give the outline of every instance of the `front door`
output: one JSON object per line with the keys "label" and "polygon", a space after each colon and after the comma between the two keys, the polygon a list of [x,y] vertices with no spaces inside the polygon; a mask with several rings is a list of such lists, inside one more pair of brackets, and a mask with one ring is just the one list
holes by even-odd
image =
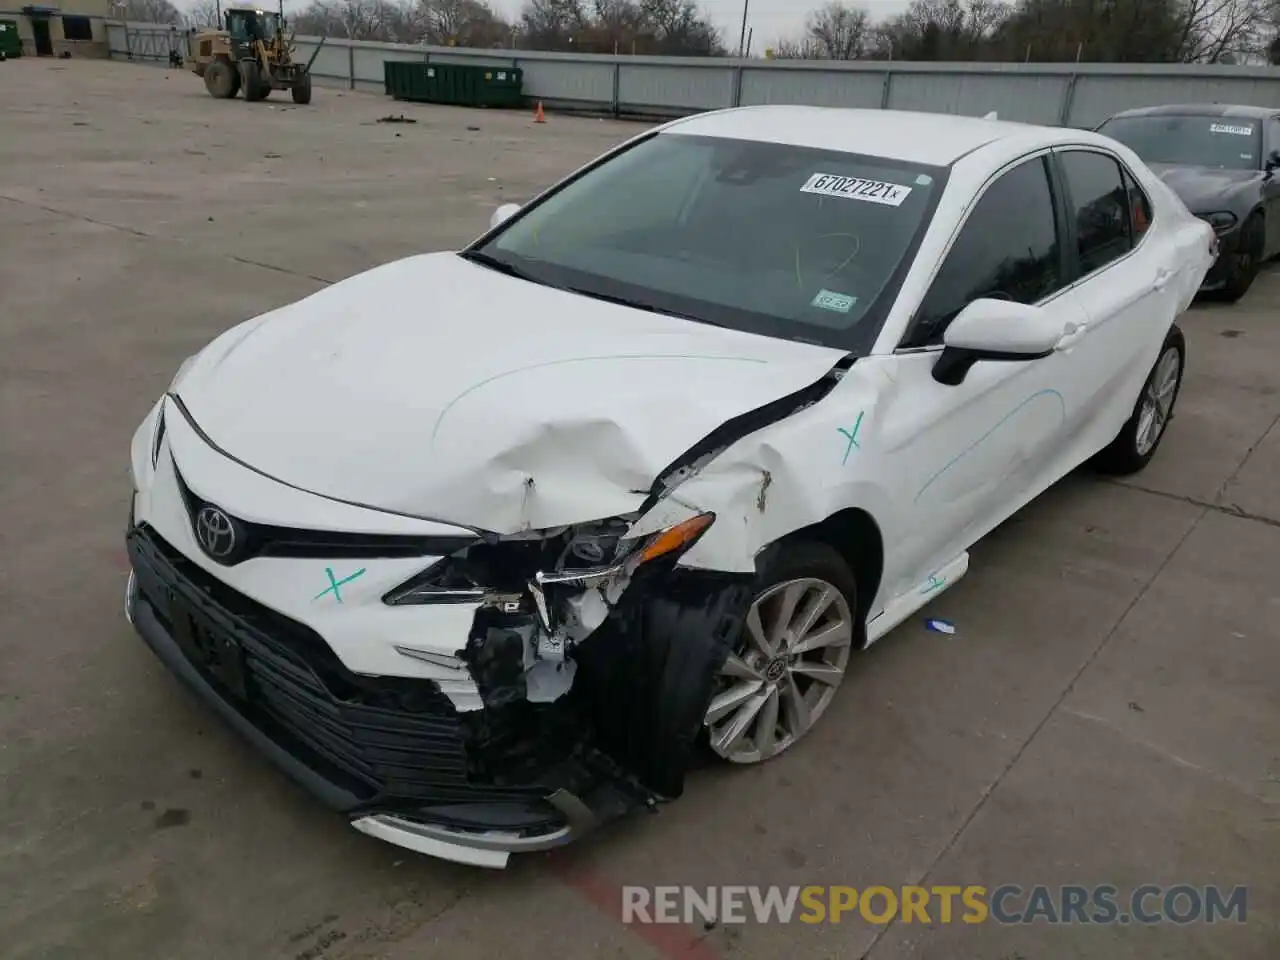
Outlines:
{"label": "front door", "polygon": [[1001,522],[1052,481],[1068,415],[1080,401],[1064,369],[1072,360],[1063,352],[1035,360],[986,360],[977,362],[958,385],[943,385],[932,378],[946,327],[967,304],[978,298],[1010,299],[1050,312],[1066,331],[1082,322],[1085,314],[1068,286],[1060,223],[1053,204],[1047,154],[1042,153],[1009,166],[991,180],[973,207],[922,301],[895,357],[893,400],[884,404],[880,432],[898,486],[896,568],[884,572],[890,597],[909,590]]}
{"label": "front door", "polygon": [[53,56],[53,50],[48,17],[32,17],[31,21],[36,52],[38,56]]}

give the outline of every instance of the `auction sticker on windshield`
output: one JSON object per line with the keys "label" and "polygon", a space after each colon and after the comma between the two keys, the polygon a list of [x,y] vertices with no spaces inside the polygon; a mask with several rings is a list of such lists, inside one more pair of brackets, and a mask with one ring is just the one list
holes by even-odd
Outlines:
{"label": "auction sticker on windshield", "polygon": [[860,178],[816,173],[801,188],[802,192],[827,196],[838,197],[895,206],[900,206],[913,189],[909,186]]}
{"label": "auction sticker on windshield", "polygon": [[1239,136],[1252,136],[1254,132],[1254,128],[1250,126],[1244,126],[1213,123],[1210,127],[1211,133],[1238,135]]}

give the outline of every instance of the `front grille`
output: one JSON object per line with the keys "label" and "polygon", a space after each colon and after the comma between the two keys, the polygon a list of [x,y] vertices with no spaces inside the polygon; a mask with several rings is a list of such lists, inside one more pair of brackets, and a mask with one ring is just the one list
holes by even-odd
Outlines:
{"label": "front grille", "polygon": [[[402,558],[447,556],[480,540],[477,535],[443,536],[354,533],[284,527],[251,522],[238,518],[231,518],[238,532],[238,544],[232,555],[212,560],[230,566],[260,556],[306,558]],[[176,481],[191,528],[196,530],[197,516],[203,507],[216,505],[196,495],[186,482],[175,461],[172,465]]]}
{"label": "front grille", "polygon": [[[197,650],[187,656],[208,681],[231,697],[243,714],[319,774],[369,802],[378,804],[529,803],[546,794],[534,786],[501,786],[469,748],[471,717],[460,714],[431,681],[357,676],[347,670],[315,631],[254,601],[214,578],[179,553],[145,524],[130,531],[127,543],[140,590],[172,636],[182,634],[183,617],[190,617]],[[484,735],[488,742],[520,741],[519,731],[503,728],[501,716],[483,717]],[[204,657],[205,649],[225,650],[228,642],[244,656],[240,674],[215,657]]]}

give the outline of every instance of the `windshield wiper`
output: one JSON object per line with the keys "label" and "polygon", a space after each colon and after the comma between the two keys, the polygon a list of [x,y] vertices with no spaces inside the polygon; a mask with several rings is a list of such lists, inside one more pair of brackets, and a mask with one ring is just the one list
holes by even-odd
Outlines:
{"label": "windshield wiper", "polygon": [[476,263],[512,277],[543,285],[552,286],[553,285],[522,268],[508,261],[504,260],[482,251],[474,250],[461,252],[459,256],[471,262]]}
{"label": "windshield wiper", "polygon": [[598,300],[643,311],[677,318],[719,327],[724,325],[709,320],[661,308],[644,302],[621,296],[601,293],[593,290],[569,286],[562,289]]}

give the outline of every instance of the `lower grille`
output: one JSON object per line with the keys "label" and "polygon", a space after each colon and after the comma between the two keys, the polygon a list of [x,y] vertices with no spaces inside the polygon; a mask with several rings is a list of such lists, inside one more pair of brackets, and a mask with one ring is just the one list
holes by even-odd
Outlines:
{"label": "lower grille", "polygon": [[[128,546],[139,589],[161,621],[205,678],[235,702],[243,715],[323,777],[375,805],[538,804],[545,791],[537,786],[504,786],[468,748],[477,718],[458,714],[449,700],[430,681],[356,676],[346,669],[315,631],[254,601],[204,572],[145,525],[129,531]],[[487,714],[482,721],[485,741],[521,740],[516,730],[504,729],[502,718]]]}

